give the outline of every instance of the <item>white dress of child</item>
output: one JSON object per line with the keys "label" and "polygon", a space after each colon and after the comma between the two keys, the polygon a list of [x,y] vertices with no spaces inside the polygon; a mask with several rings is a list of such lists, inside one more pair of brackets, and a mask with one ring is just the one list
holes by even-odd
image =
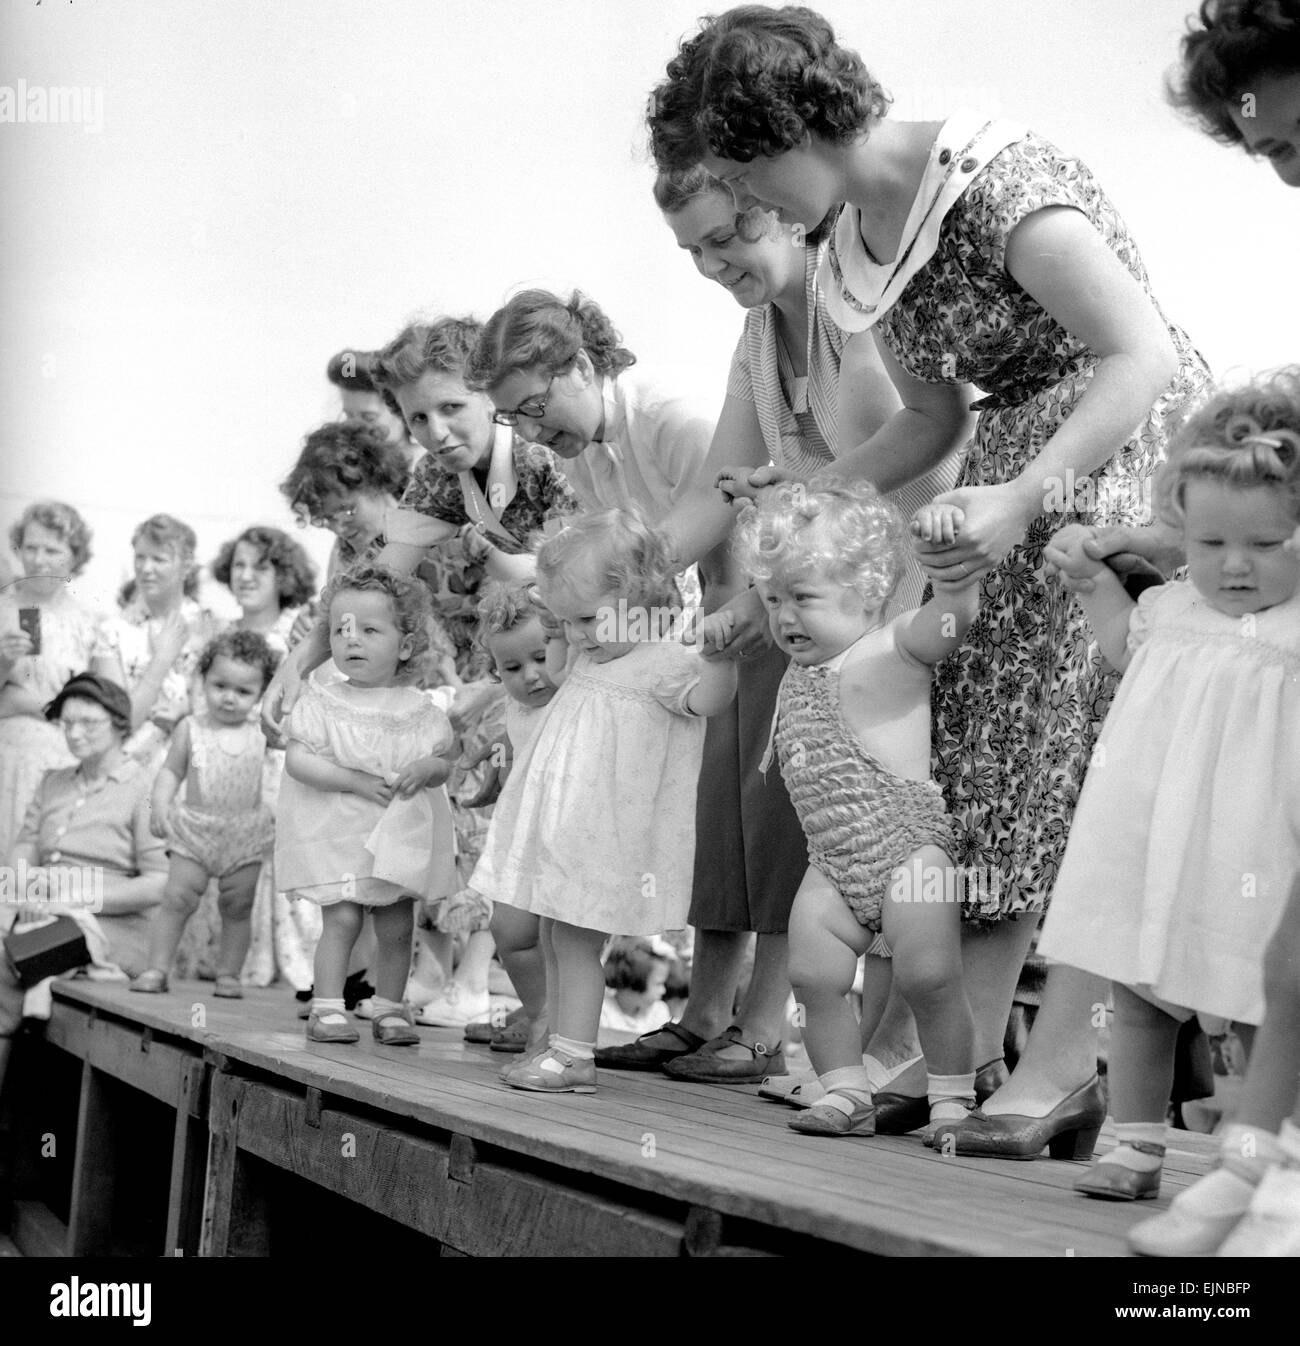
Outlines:
{"label": "white dress of child", "polygon": [[515,761],[496,807],[491,831],[470,885],[493,901],[585,928],[619,934],[649,935],[684,926],[689,905],[695,844],[695,801],[706,723],[686,709],[686,699],[700,678],[700,655],[674,641],[641,643],[625,656],[600,664],[582,652]]}
{"label": "white dress of child", "polygon": [[[297,781],[285,771],[277,805],[275,861],[276,881],[284,892],[325,905],[347,900],[368,906],[386,906],[404,895],[440,896],[456,891],[453,826],[445,788],[420,790],[410,799],[395,798],[385,807],[354,794],[316,789]],[[337,764],[392,780],[410,760],[449,749],[454,736],[446,714],[424,693],[413,687],[358,688],[345,681],[324,683],[308,680],[288,719],[287,736]]]}
{"label": "white dress of child", "polygon": [[1262,957],[1300,862],[1300,595],[1265,611],[1234,619],[1211,608],[1190,583],[1180,582],[1145,590],[1131,618],[1128,641],[1132,657],[1099,738],[1085,782],[1039,946],[1043,956],[1122,983],[1166,1005],[1258,1025],[1263,1013]]}

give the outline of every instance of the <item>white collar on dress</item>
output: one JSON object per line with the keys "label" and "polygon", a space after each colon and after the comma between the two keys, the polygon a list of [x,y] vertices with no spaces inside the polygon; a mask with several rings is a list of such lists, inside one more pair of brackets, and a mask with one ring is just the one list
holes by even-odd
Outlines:
{"label": "white collar on dress", "polygon": [[845,331],[860,332],[872,326],[890,310],[914,275],[934,256],[943,220],[981,170],[998,152],[1027,135],[1027,127],[1008,120],[991,120],[964,108],[949,118],[937,135],[901,238],[896,259],[886,264],[875,263],[868,255],[860,233],[861,209],[846,204],[837,222],[819,277],[831,318]]}

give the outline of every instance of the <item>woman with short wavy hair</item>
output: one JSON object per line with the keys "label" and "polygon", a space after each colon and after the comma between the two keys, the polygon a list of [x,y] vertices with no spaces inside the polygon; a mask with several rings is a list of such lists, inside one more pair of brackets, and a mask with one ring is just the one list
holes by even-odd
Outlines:
{"label": "woman with short wavy hair", "polygon": [[[1208,372],[1188,338],[1159,311],[1130,232],[1087,167],[1020,125],[964,112],[939,123],[890,119],[887,97],[858,54],[840,44],[827,20],[809,9],[742,6],[711,20],[682,44],[649,100],[650,143],[661,172],[699,163],[730,186],[739,209],[759,204],[808,229],[843,204],[820,276],[834,321],[878,346],[901,391],[918,380],[969,401],[973,384],[985,392],[957,489],[937,498],[964,511],[955,541],[920,544],[934,570],[955,581],[981,575],[981,615],[961,647],[937,671],[934,696],[934,770],[958,827],[958,865],[983,878],[969,887],[967,972],[977,1023],[976,1060],[995,1064],[1019,968],[1051,891],[1080,785],[1114,682],[1090,648],[1082,608],[1045,578],[1042,546],[1061,523],[1129,521],[1143,515],[1146,483],[1161,457],[1170,418],[1208,383]],[[983,1152],[1036,1154],[1049,1140],[1101,1109],[1088,1016],[1103,987],[1085,976],[1056,971],[1069,1026],[1052,1067],[985,1104],[985,1122],[962,1124],[959,1145]],[[837,472],[865,475],[884,491],[914,476],[948,430],[916,412],[905,408],[836,461]],[[898,1108],[899,1120],[924,1124],[923,1098]]]}

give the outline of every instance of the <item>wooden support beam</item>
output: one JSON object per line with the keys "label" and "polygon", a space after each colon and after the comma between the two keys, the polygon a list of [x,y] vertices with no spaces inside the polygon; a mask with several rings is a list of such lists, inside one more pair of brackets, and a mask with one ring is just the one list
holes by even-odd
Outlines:
{"label": "wooden support beam", "polygon": [[201,1060],[190,1060],[182,1070],[180,1098],[176,1113],[164,1248],[164,1255],[195,1255],[199,1248],[208,1142],[208,1130],[204,1116],[207,1067]]}
{"label": "wooden support beam", "polygon": [[269,1204],[241,1147],[241,1113],[248,1084],[232,1074],[220,1070],[212,1076],[210,1094],[208,1159],[199,1250],[201,1256],[267,1256],[270,1250]]}
{"label": "wooden support beam", "polygon": [[115,1183],[116,1111],[115,1082],[86,1061],[83,1066],[77,1127],[72,1193],[68,1229],[67,1254],[77,1257],[108,1256],[111,1252],[111,1228]]}

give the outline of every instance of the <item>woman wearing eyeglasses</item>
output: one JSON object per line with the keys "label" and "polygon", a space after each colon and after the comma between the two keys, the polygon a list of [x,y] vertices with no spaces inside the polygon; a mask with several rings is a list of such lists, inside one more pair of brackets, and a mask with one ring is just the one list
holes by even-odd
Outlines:
{"label": "woman wearing eyeglasses", "polygon": [[596,303],[575,290],[567,301],[542,289],[520,292],[488,320],[465,374],[468,386],[484,389],[497,409],[493,419],[552,451],[580,502],[587,508],[638,506],[655,525],[693,488],[712,439],[715,421],[682,398],[629,371],[637,359],[623,344],[611,321]]}
{"label": "woman wearing eyeglasses", "polygon": [[[113,680],[88,671],[69,678],[43,712],[60,729],[73,765],[47,771],[32,797],[16,841],[0,859],[24,876],[29,902],[24,909],[0,905],[0,937],[18,914],[36,919],[56,912],[41,899],[63,892],[97,895],[96,923],[107,941],[106,958],[130,976],[143,971],[147,964],[150,912],[160,902],[168,870],[163,844],[149,829],[151,771],[125,751],[125,741],[131,730],[132,703],[125,689]],[[0,1081],[2,1085],[10,1040],[20,1020],[23,996],[8,961],[0,956]]]}

